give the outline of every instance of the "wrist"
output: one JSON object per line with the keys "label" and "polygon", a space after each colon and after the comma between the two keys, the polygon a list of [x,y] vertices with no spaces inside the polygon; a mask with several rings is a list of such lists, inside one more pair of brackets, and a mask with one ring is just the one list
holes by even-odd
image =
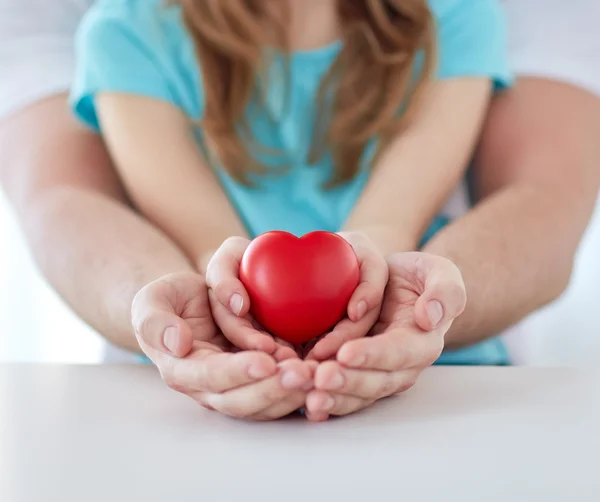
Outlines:
{"label": "wrist", "polygon": [[403,234],[396,228],[389,225],[372,225],[361,227],[353,227],[345,229],[340,235],[355,233],[359,233],[367,237],[373,243],[380,253],[384,257],[400,252],[415,251],[419,240],[412,236]]}

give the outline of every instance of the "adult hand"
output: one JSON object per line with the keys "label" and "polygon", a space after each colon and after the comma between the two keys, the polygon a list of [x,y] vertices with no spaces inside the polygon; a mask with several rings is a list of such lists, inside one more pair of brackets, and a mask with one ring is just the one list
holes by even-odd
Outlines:
{"label": "adult hand", "polygon": [[203,406],[234,417],[256,420],[272,420],[287,415],[303,406],[308,390],[312,387],[316,364],[299,360],[293,351],[270,354],[258,351],[233,352],[231,344],[218,330],[211,314],[206,284],[202,275],[187,272],[167,276],[149,284],[136,295],[132,309],[132,318],[138,342],[142,350],[158,368],[165,383],[173,389],[189,396]]}
{"label": "adult hand", "polygon": [[396,254],[388,258],[389,278],[380,317],[370,336],[345,343],[338,352],[335,361],[327,361],[320,364],[315,373],[315,389],[308,394],[306,405],[308,419],[315,421],[325,420],[331,415],[346,415],[367,407],[378,400],[407,390],[414,385],[421,372],[436,361],[444,348],[444,337],[456,317],[462,313],[466,304],[465,286],[458,268],[447,259],[423,253],[413,252]]}
{"label": "adult hand", "polygon": [[307,347],[307,360],[323,361],[333,357],[346,342],[363,337],[372,329],[379,317],[386,287],[388,280],[388,266],[385,259],[368,237],[358,232],[343,232],[339,233],[353,248],[358,258],[360,269],[360,281],[348,304],[347,317],[338,323],[332,330]]}

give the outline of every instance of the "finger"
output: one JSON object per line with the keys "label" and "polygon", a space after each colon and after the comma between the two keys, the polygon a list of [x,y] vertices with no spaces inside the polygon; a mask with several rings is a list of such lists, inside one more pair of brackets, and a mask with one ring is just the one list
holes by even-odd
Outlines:
{"label": "finger", "polygon": [[306,418],[311,422],[324,422],[328,420],[329,418],[329,414],[325,412],[313,412],[307,409],[305,413]]}
{"label": "finger", "polygon": [[277,341],[278,345],[273,355],[274,359],[278,362],[281,362],[285,360],[292,359],[299,359],[300,357],[295,349],[291,347],[286,344],[282,344]]}
{"label": "finger", "polygon": [[340,233],[353,247],[360,263],[361,281],[350,300],[348,307],[348,319],[343,320],[329,333],[317,342],[307,357],[314,360],[323,361],[329,359],[348,341],[363,337],[368,333],[378,319],[388,279],[388,266],[385,260],[374,246],[367,238],[356,232]]}
{"label": "finger", "polygon": [[309,393],[306,400],[306,406],[310,413],[319,416],[327,415],[340,416],[348,415],[363,409],[373,404],[375,400],[367,400],[354,396],[332,394],[322,391],[316,390]]}
{"label": "finger", "polygon": [[359,257],[361,279],[348,304],[348,316],[352,321],[357,322],[363,319],[366,314],[372,311],[379,313],[388,279],[388,268],[384,258],[380,255],[370,251]]}
{"label": "finger", "polygon": [[206,348],[196,349],[190,358],[179,360],[162,361],[157,364],[163,378],[169,387],[184,393],[198,392],[221,393],[233,390],[277,375],[278,369],[275,360],[267,354],[259,352],[240,352],[235,354],[217,351],[217,349],[206,344]]}
{"label": "finger", "polygon": [[416,380],[417,371],[411,370],[392,372],[373,370],[358,370],[343,368],[336,362],[327,362],[320,365],[315,374],[315,388],[332,394],[349,395],[370,401],[378,400],[407,390],[413,386]]}
{"label": "finger", "polygon": [[213,290],[209,290],[209,297],[214,319],[224,336],[234,345],[240,349],[245,350],[255,350],[273,354],[282,347],[275,342],[271,335],[256,330],[249,319],[235,316],[220,302],[216,298]]}
{"label": "finger", "polygon": [[249,240],[239,237],[231,237],[225,241],[215,253],[207,266],[206,281],[209,288],[213,291],[218,301],[230,312],[236,316],[241,317],[245,316],[248,312],[250,307],[250,300],[247,292],[239,278],[239,273],[240,263],[243,255],[250,242]]}
{"label": "finger", "polygon": [[356,322],[362,319],[366,314],[372,310],[379,310],[383,300],[384,292],[388,279],[388,266],[384,258],[372,242],[365,236],[357,232],[343,232],[339,234],[346,239],[352,246],[357,256],[360,268],[360,282],[353,294],[348,304],[348,316],[352,321]]}
{"label": "finger", "polygon": [[423,286],[420,296],[415,305],[415,319],[419,327],[424,330],[429,331],[445,324],[448,325],[464,311],[467,299],[465,285],[460,271],[456,265],[446,258],[425,253],[399,253],[388,258],[389,267],[396,270],[403,270],[414,275]]}
{"label": "finger", "polygon": [[206,402],[215,409],[227,415],[239,418],[246,418],[257,414],[269,407],[287,398],[291,395],[312,385],[313,374],[309,367],[301,360],[288,360],[280,363],[278,374],[252,385],[248,385],[219,394],[215,393],[206,395]]}
{"label": "finger", "polygon": [[338,362],[347,368],[364,369],[371,369],[383,371],[398,371],[413,368],[426,367],[434,363],[440,357],[444,344],[442,335],[436,331],[430,332],[423,332],[416,325],[414,329],[409,327],[401,327],[387,331],[382,334],[348,342],[339,351],[337,357]]}
{"label": "finger", "polygon": [[163,288],[156,284],[144,288],[134,299],[132,307],[132,323],[136,337],[141,346],[150,347],[157,351],[178,357],[184,357],[190,352],[193,342],[193,335],[190,327],[182,318],[175,313],[174,306]]}
{"label": "finger", "polygon": [[263,410],[259,413],[249,417],[251,420],[266,421],[275,420],[290,415],[304,406],[306,398],[306,392],[295,392],[281,401],[270,406]]}
{"label": "finger", "polygon": [[319,361],[324,361],[336,355],[340,348],[347,342],[366,336],[378,318],[378,311],[371,311],[358,322],[354,322],[349,319],[345,319],[339,322],[332,332],[328,333],[319,340],[308,354],[306,358]]}
{"label": "finger", "polygon": [[[269,420],[274,420],[289,415],[294,412],[305,406],[307,394],[307,392],[313,389],[313,383],[309,382],[303,391],[294,393],[278,403],[276,403],[257,414],[251,417],[251,419],[264,421]],[[317,363],[307,363],[313,375],[317,367]]]}

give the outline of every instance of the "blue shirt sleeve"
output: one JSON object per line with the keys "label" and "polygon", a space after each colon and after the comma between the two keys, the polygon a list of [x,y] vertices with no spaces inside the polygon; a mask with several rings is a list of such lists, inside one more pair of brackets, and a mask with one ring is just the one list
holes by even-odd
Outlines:
{"label": "blue shirt sleeve", "polygon": [[71,96],[71,106],[76,115],[81,121],[92,129],[99,130],[100,126],[96,112],[95,98],[98,92],[121,92],[144,96],[177,104],[173,90],[167,78],[160,49],[161,21],[156,9],[159,8],[153,0],[136,1],[120,0],[99,0],[87,13],[78,30],[75,41],[77,66]]}
{"label": "blue shirt sleeve", "polygon": [[488,77],[494,82],[496,90],[512,85],[513,78],[508,59],[508,35],[505,14],[498,0],[430,0],[430,7],[438,25],[437,35],[438,39],[438,65],[437,78],[448,79],[466,77]]}

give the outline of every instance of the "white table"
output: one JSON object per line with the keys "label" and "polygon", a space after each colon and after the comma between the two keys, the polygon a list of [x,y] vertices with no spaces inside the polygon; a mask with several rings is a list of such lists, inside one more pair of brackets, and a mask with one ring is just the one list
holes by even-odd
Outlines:
{"label": "white table", "polygon": [[403,396],[391,399],[362,414],[321,424],[309,424],[299,417],[274,423],[244,423],[206,411],[165,387],[152,367],[101,367],[0,365],[0,502],[242,501],[281,502],[331,501],[352,502],[372,500],[456,502],[596,502],[600,501],[600,371],[506,368],[434,368],[425,373],[417,386]]}

